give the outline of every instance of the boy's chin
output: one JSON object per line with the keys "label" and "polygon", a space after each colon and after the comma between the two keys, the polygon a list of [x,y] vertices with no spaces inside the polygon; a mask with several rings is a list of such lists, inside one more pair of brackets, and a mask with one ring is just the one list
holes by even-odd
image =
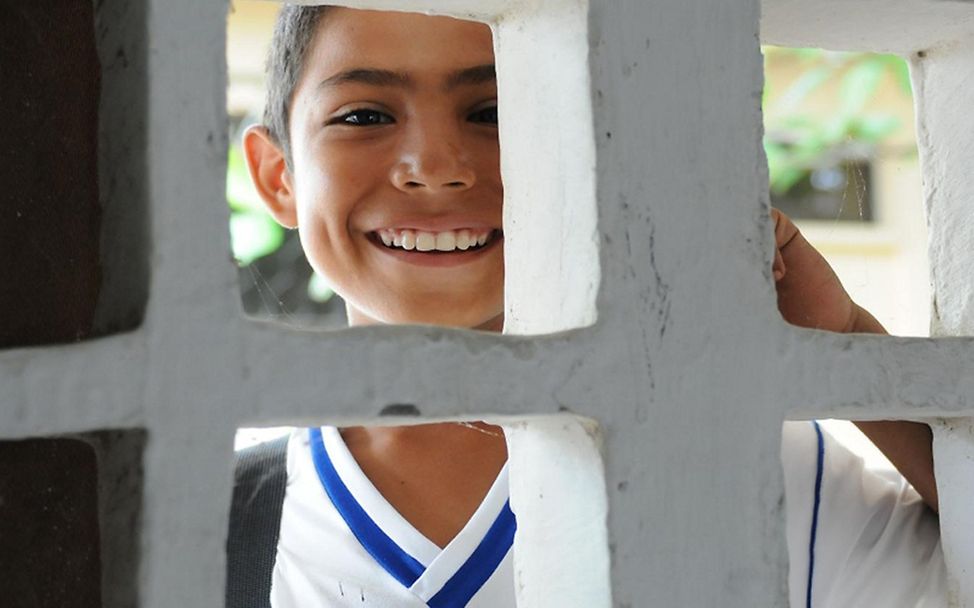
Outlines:
{"label": "boy's chin", "polygon": [[487,313],[476,316],[451,314],[447,312],[435,313],[429,310],[419,311],[396,311],[395,313],[383,314],[376,313],[368,314],[352,306],[348,306],[347,312],[350,326],[371,325],[428,325],[464,329],[470,329],[483,331],[502,332],[504,317],[502,311],[495,314]]}

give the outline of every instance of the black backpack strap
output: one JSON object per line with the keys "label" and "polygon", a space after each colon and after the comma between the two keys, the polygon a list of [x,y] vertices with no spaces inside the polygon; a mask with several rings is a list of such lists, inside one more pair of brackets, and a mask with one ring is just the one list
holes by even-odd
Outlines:
{"label": "black backpack strap", "polygon": [[226,608],[270,608],[269,594],[279,535],[281,514],[286,484],[286,468],[287,436],[237,452],[235,456],[235,481],[230,515],[227,550]]}

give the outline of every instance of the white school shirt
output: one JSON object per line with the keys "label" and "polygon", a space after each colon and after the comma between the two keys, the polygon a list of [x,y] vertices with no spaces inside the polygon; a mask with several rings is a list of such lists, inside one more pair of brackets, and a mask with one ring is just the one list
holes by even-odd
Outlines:
{"label": "white school shirt", "polygon": [[815,422],[786,422],[783,427],[782,448],[786,503],[786,530],[789,558],[789,595],[791,608],[943,608],[947,606],[946,575],[937,516],[925,506],[918,494],[898,472],[867,469],[860,457],[850,452]]}
{"label": "white school shirt", "polygon": [[[413,527],[381,496],[353,459],[336,428],[296,430],[288,442],[287,481],[271,595],[272,608],[323,608],[327,607],[396,608],[515,608],[512,554],[515,521],[509,505],[506,465],[467,526],[442,550]],[[939,608],[946,605],[946,582],[937,520],[899,474],[882,475],[865,469],[861,460],[812,422],[785,422],[782,449],[786,494],[786,531],[790,562],[789,595],[791,608]]]}
{"label": "white school shirt", "polygon": [[513,579],[512,547],[516,524],[508,502],[508,480],[506,464],[471,519],[447,546],[442,549],[409,524],[382,496],[357,465],[336,428],[324,427],[297,431],[289,439],[287,458],[287,479],[276,562],[272,576],[271,605],[275,608],[328,608],[346,606],[362,608],[408,608],[428,606],[432,608],[502,608],[515,606]]}

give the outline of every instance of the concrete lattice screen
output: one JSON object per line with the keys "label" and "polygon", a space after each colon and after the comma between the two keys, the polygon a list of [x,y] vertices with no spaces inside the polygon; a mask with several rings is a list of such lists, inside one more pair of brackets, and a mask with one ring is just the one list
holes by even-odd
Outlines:
{"label": "concrete lattice screen", "polygon": [[[390,403],[419,403],[423,418],[489,418],[509,421],[513,507],[520,517],[515,560],[522,606],[766,606],[786,604],[781,472],[778,456],[782,420],[787,417],[917,418],[933,423],[944,543],[956,606],[974,606],[974,523],[966,506],[974,492],[972,339],[943,337],[974,334],[970,243],[974,117],[974,6],[960,2],[887,1],[689,0],[620,3],[615,0],[379,0],[349,3],[364,7],[428,10],[488,21],[496,28],[508,256],[507,337],[420,327],[367,328],[329,333],[303,332],[247,321],[240,312],[222,200],[227,131],[223,99],[225,3],[193,0],[145,0],[102,4],[101,57],[114,56],[104,40],[148,40],[146,52],[125,55],[148,75],[133,97],[149,102],[110,106],[118,119],[101,124],[120,141],[145,145],[144,175],[130,165],[128,195],[146,200],[125,209],[103,203],[108,223],[148,227],[148,235],[123,273],[136,286],[146,281],[148,297],[143,322],[129,333],[65,346],[0,352],[0,435],[5,440],[68,435],[100,429],[136,429],[102,465],[120,467],[129,486],[117,499],[137,529],[139,573],[122,569],[103,597],[104,606],[130,605],[131,596],[110,593],[129,584],[141,607],[222,606],[233,433],[237,427],[283,423],[372,421]],[[827,334],[789,327],[777,315],[770,271],[771,241],[761,137],[759,37],[772,44],[897,52],[912,59],[934,282],[934,340]],[[102,554],[118,556],[134,550],[118,539],[133,532],[101,512]],[[134,242],[103,240],[102,260],[117,260]],[[101,141],[100,163],[130,157]]]}

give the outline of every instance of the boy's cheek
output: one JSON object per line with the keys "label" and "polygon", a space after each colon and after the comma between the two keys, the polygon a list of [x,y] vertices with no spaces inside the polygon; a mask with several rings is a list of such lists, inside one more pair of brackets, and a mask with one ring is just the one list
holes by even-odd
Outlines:
{"label": "boy's cheek", "polygon": [[324,207],[351,208],[368,190],[383,186],[388,179],[381,167],[385,164],[379,156],[361,158],[361,154],[331,152],[319,155],[307,171],[308,193],[314,193],[318,199],[324,199]]}

